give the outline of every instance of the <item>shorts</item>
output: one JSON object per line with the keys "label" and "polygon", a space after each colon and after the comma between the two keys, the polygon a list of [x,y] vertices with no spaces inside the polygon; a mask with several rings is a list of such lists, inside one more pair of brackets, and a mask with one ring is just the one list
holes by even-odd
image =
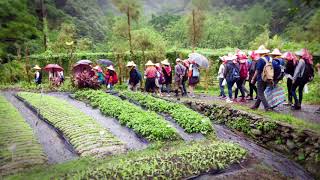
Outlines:
{"label": "shorts", "polygon": [[195,84],[199,83],[199,77],[192,77],[190,78],[189,79],[189,85],[197,85]]}

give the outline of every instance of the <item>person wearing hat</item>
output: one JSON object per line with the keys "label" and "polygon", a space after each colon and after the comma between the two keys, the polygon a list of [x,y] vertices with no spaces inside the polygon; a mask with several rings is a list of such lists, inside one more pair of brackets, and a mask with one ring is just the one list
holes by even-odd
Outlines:
{"label": "person wearing hat", "polygon": [[35,70],[34,82],[35,80],[36,85],[38,85],[42,83],[42,74],[41,69],[38,65],[34,65],[36,66],[32,68]]}
{"label": "person wearing hat", "polygon": [[226,63],[227,61],[225,59],[226,56],[222,56],[224,57],[219,57],[221,63],[219,67],[218,74],[217,79],[218,77],[219,82],[220,92],[219,98],[225,98],[226,96],[224,91],[224,87],[223,82],[225,78],[224,74],[225,70]]}
{"label": "person wearing hat", "polygon": [[237,58],[237,56],[236,56],[231,53],[229,53],[227,57],[224,58],[228,61],[227,62],[225,71],[224,76],[226,78],[228,89],[228,97],[226,100],[227,103],[232,103],[232,88],[236,82],[238,88],[239,86],[240,88],[241,94],[244,95],[244,92],[242,88],[241,87],[242,85],[239,80],[240,78],[240,69],[239,65],[236,60]]}
{"label": "person wearing hat", "polygon": [[139,71],[137,70],[136,65],[133,61],[129,61],[126,66],[129,70],[129,74],[130,78],[129,76],[128,86],[128,90],[135,91],[137,91],[139,87],[140,83],[140,82],[142,79],[142,77]]}
{"label": "person wearing hat", "polygon": [[269,82],[267,82],[263,81],[262,77],[262,73],[267,63],[265,62],[269,62],[272,61],[272,58],[267,54],[271,51],[267,49],[266,49],[264,45],[262,45],[254,52],[260,55],[260,57],[258,61],[257,62],[256,70],[251,82],[253,85],[257,80],[257,86],[258,98],[254,105],[250,108],[253,109],[258,109],[261,103],[263,104],[266,111],[268,111],[272,110],[265,97],[264,92],[268,85],[270,85]]}
{"label": "person wearing hat", "polygon": [[170,96],[170,87],[172,83],[172,69],[168,60],[169,59],[164,59],[166,60],[161,61],[162,66],[162,70],[164,77],[164,84],[163,89],[165,86],[166,93],[167,91],[167,96]]}
{"label": "person wearing hat", "polygon": [[162,68],[160,64],[161,63],[157,63],[156,62],[155,67],[157,71],[156,79],[155,82],[155,86],[156,84],[155,89],[156,93],[160,96],[162,96],[162,86],[164,82],[164,77],[162,72]]}
{"label": "person wearing hat", "polygon": [[[237,99],[239,90],[243,92],[247,94],[249,94],[249,91],[245,88],[245,84],[248,77],[248,69],[249,71],[248,58],[247,56],[243,51],[239,50],[238,49],[237,56],[237,62],[239,66],[239,69],[240,77],[237,84],[241,84],[241,86],[236,88],[235,91],[235,96],[233,101],[236,102],[237,102]],[[245,94],[242,94],[240,102],[246,102],[245,98]]]}
{"label": "person wearing hat", "polygon": [[[292,89],[292,95],[295,101],[293,106],[292,107],[293,110],[297,110],[301,109],[301,107],[303,96],[303,92],[304,86],[311,80],[306,77],[308,70],[311,70],[312,72],[309,73],[313,73],[312,63],[313,65],[312,56],[306,49],[302,49],[302,50],[295,52],[295,54],[299,60],[294,72],[293,79],[292,84],[293,82]],[[299,100],[296,94],[296,89],[298,88],[299,96]]]}
{"label": "person wearing hat", "polygon": [[249,94],[246,100],[253,100],[253,95],[254,91],[256,94],[256,98],[254,99],[257,99],[257,89],[256,85],[251,83],[251,79],[252,80],[255,73],[257,62],[258,58],[259,60],[259,55],[257,54],[253,51],[252,51],[248,53],[250,58],[249,65],[249,80],[248,78],[249,84]]}
{"label": "person wearing hat", "polygon": [[291,106],[293,101],[292,92],[292,79],[294,75],[295,67],[297,63],[297,61],[296,57],[293,53],[289,52],[287,52],[283,54],[282,57],[286,61],[285,66],[285,72],[287,79],[287,83],[288,97],[288,101],[287,105],[289,105]]}
{"label": "person wearing hat", "polygon": [[118,82],[118,78],[117,73],[116,73],[114,68],[113,65],[111,65],[107,67],[107,70],[105,74],[105,83],[107,87],[108,90],[113,90],[114,85]]}
{"label": "person wearing hat", "polygon": [[285,71],[284,73],[285,66],[284,68],[284,61],[281,56],[282,56],[282,54],[279,49],[278,50],[277,48],[273,50],[270,54],[273,59],[272,62],[273,67],[274,71],[274,85],[277,85],[279,81],[283,79]]}
{"label": "person wearing hat", "polygon": [[183,78],[185,76],[186,72],[186,67],[182,64],[182,60],[179,58],[176,59],[175,72],[174,78],[175,84],[175,95],[177,98],[179,93],[179,89],[181,90],[181,94],[184,95],[184,92],[182,84]]}
{"label": "person wearing hat", "polygon": [[155,68],[155,64],[150,60],[144,65],[146,66],[145,75],[146,81],[145,86],[145,90],[146,92],[150,92],[154,93],[155,91],[156,86],[155,82],[157,74],[157,69]]}
{"label": "person wearing hat", "polygon": [[104,75],[100,66],[96,65],[93,69],[95,73],[95,76],[98,80],[99,84],[104,84],[105,80],[105,76],[104,78],[105,75]]}

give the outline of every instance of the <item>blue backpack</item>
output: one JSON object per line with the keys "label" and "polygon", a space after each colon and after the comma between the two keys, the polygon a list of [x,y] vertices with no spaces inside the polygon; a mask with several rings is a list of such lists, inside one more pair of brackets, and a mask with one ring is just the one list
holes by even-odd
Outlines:
{"label": "blue backpack", "polygon": [[230,80],[232,81],[236,81],[240,79],[240,75],[239,68],[234,64],[232,65],[231,66],[231,71]]}

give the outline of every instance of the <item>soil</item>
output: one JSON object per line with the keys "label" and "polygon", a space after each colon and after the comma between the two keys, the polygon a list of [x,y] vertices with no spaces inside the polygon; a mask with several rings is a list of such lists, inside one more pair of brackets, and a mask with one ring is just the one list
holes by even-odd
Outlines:
{"label": "soil", "polygon": [[137,136],[133,130],[124,126],[121,125],[117,120],[113,118],[107,117],[101,113],[99,109],[94,109],[90,106],[83,102],[70,98],[68,93],[64,93],[54,92],[47,94],[64,100],[65,100],[69,103],[83,112],[94,119],[100,124],[107,129],[114,135],[123,142],[124,142],[129,149],[136,150],[140,150],[146,148],[148,145],[148,141],[145,139]]}
{"label": "soil", "polygon": [[20,101],[14,96],[15,92],[12,91],[2,92],[2,93],[7,99],[10,103],[14,105],[28,124],[30,125],[33,130],[35,135],[39,142],[42,146],[46,155],[47,155],[49,164],[60,163],[78,158],[78,155],[74,152],[70,146],[61,135],[59,135],[53,127],[40,119],[39,119],[37,115],[24,105],[24,103]]}

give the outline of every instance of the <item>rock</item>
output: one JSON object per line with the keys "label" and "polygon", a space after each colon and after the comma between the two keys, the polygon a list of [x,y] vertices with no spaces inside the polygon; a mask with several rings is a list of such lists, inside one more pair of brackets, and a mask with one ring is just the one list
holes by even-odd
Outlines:
{"label": "rock", "polygon": [[296,148],[296,146],[293,141],[289,140],[287,140],[286,145],[291,151],[293,149]]}
{"label": "rock", "polygon": [[261,131],[258,129],[251,129],[251,133],[256,136],[261,136],[262,135],[262,131]]}

